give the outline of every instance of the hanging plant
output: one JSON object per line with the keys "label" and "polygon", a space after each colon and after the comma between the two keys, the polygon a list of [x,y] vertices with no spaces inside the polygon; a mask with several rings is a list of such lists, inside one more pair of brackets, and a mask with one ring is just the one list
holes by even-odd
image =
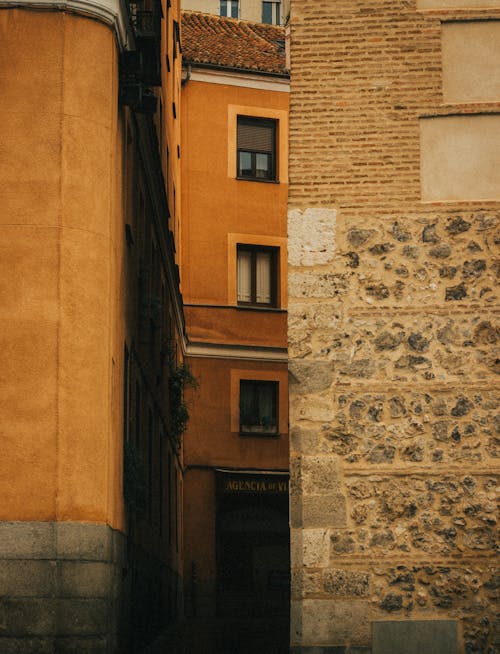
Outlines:
{"label": "hanging plant", "polygon": [[189,418],[189,413],[188,408],[184,400],[184,389],[187,387],[196,388],[198,385],[196,378],[192,375],[190,368],[185,364],[181,364],[176,366],[171,366],[168,381],[169,391],[170,413],[170,431],[179,447],[182,435],[186,429]]}

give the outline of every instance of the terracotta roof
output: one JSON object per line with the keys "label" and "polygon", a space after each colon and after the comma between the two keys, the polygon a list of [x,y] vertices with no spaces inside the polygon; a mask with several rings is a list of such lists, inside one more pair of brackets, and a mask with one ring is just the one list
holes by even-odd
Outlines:
{"label": "terracotta roof", "polygon": [[285,33],[283,27],[257,23],[191,11],[182,11],[182,59],[187,63],[243,70],[280,74],[287,74],[284,47]]}

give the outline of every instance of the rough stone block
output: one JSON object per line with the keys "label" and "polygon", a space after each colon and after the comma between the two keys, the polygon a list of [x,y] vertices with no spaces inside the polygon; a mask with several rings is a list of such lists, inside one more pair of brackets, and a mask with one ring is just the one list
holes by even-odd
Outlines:
{"label": "rough stone block", "polygon": [[335,417],[334,407],[332,405],[331,396],[312,395],[292,396],[290,404],[290,419],[292,423],[296,423],[301,420],[306,420],[324,423],[328,423],[333,421]]}
{"label": "rough stone block", "polygon": [[333,381],[333,364],[329,361],[313,361],[309,360],[303,361],[294,360],[289,362],[289,374],[290,384],[289,389],[291,394],[304,394],[320,392],[329,388]]}
{"label": "rough stone block", "polygon": [[44,559],[55,558],[55,546],[54,527],[53,523],[35,522],[0,522],[0,559],[8,558],[29,559]]}
{"label": "rough stone block", "polygon": [[298,453],[311,454],[317,451],[320,435],[318,429],[307,429],[296,427],[290,431],[290,448],[292,453]]}
{"label": "rough stone block", "polygon": [[291,600],[290,609],[290,643],[292,647],[300,644],[302,640],[302,600],[296,601]]}
{"label": "rough stone block", "polygon": [[294,597],[298,599],[310,595],[316,595],[322,592],[321,581],[321,572],[313,572],[301,569],[302,570],[296,570],[292,572],[292,593]]}
{"label": "rough stone block", "polygon": [[54,595],[56,587],[56,563],[51,561],[31,560],[7,559],[5,560],[0,560],[0,588],[3,596],[20,597],[49,597]]}
{"label": "rough stone block", "polygon": [[52,638],[20,638],[0,637],[0,651],[3,654],[54,654],[54,646]]}
{"label": "rough stone block", "polygon": [[303,526],[302,517],[303,513],[302,498],[302,494],[299,492],[293,492],[290,497],[290,524],[292,528],[299,528]]}
{"label": "rough stone block", "polygon": [[296,272],[289,274],[288,282],[289,296],[293,298],[332,298],[345,295],[348,290],[348,285],[346,279],[343,275],[332,273],[319,274],[312,272]]}
{"label": "rough stone block", "polygon": [[329,561],[330,545],[329,532],[325,529],[304,529],[302,532],[302,565],[309,567],[319,567],[323,568],[327,566]]}
{"label": "rough stone block", "polygon": [[373,654],[423,654],[458,654],[457,629],[457,622],[449,620],[439,620],[411,621],[405,620],[403,621],[376,621],[372,623],[372,648]]}
{"label": "rough stone block", "polygon": [[41,636],[49,636],[55,633],[56,623],[57,601],[52,599],[11,598],[0,600],[0,623],[2,627],[3,636],[28,636],[32,637]]}
{"label": "rough stone block", "polygon": [[329,645],[336,643],[368,644],[370,639],[369,626],[369,602],[362,600],[329,600],[307,599],[302,601],[302,638],[304,643],[313,642],[319,645]]}
{"label": "rough stone block", "polygon": [[335,241],[336,209],[310,208],[302,212],[296,209],[290,211],[288,215],[288,232],[289,238],[288,261],[291,266],[303,266],[324,265],[332,260],[335,252]]}
{"label": "rough stone block", "polygon": [[312,527],[332,527],[330,528],[345,527],[347,524],[347,519],[346,502],[345,497],[339,494],[334,494],[330,495],[304,495],[302,499],[302,523],[305,528]]}
{"label": "rough stone block", "polygon": [[58,634],[67,636],[76,635],[103,635],[107,632],[109,623],[108,615],[109,613],[109,606],[106,601],[98,599],[64,599],[58,601],[57,614]]}
{"label": "rough stone block", "polygon": [[372,654],[372,651],[371,647],[366,647],[360,646],[362,647],[354,646],[356,647],[351,647],[348,652],[348,654]]}
{"label": "rough stone block", "polygon": [[323,575],[323,587],[325,592],[334,597],[350,596],[357,597],[364,597],[368,595],[369,585],[369,573],[346,570],[334,569],[325,571]]}
{"label": "rough stone block", "polygon": [[302,493],[323,494],[340,493],[341,488],[338,461],[337,457],[329,455],[324,456],[305,456],[301,457],[301,471]]}
{"label": "rough stone block", "polygon": [[93,598],[104,598],[113,595],[113,567],[110,563],[92,562],[87,562],[83,563],[70,561],[59,562],[59,597],[66,597]]}
{"label": "rough stone block", "polygon": [[101,524],[75,523],[65,522],[56,524],[56,528],[57,550],[59,559],[70,559],[106,561],[111,561],[113,557],[113,531],[106,525]]}

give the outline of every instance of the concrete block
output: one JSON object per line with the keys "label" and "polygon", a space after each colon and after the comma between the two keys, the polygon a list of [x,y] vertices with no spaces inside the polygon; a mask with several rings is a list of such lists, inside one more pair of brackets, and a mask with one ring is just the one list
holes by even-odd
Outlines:
{"label": "concrete block", "polygon": [[111,561],[113,558],[113,531],[106,525],[101,524],[81,523],[62,522],[56,524],[56,532],[57,554],[59,559],[77,559],[81,561],[89,560],[98,561]]}
{"label": "concrete block", "polygon": [[15,559],[46,559],[55,558],[55,544],[54,523],[48,522],[0,522],[0,559],[14,558]]}
{"label": "concrete block", "polygon": [[369,602],[362,600],[330,600],[308,599],[302,601],[302,642],[314,642],[320,645],[326,645],[348,643],[364,645],[369,643],[370,639],[369,620]]}
{"label": "concrete block", "polygon": [[3,654],[55,654],[54,646],[54,642],[52,638],[20,638],[0,637],[0,652]]}
{"label": "concrete block", "polygon": [[334,528],[345,527],[347,524],[347,518],[346,501],[344,496],[339,494],[333,494],[329,495],[304,495],[302,499],[302,524],[304,528],[313,527],[327,527]]}
{"label": "concrete block", "polygon": [[109,563],[91,562],[62,561],[58,563],[59,571],[59,597],[64,598],[104,598],[113,596],[113,565]]}
{"label": "concrete block", "polygon": [[7,559],[5,560],[0,560],[0,591],[3,596],[18,597],[54,597],[56,586],[56,565],[54,561],[31,560]]}
{"label": "concrete block", "polygon": [[57,605],[56,600],[52,599],[12,598],[5,599],[0,599],[0,623],[3,635],[11,637],[18,636],[29,636],[32,638],[38,636],[49,636],[55,633]]}
{"label": "concrete block", "polygon": [[109,605],[105,600],[97,599],[63,599],[58,601],[57,614],[57,633],[62,636],[83,635],[103,636],[108,630],[110,609]]}
{"label": "concrete block", "polygon": [[405,620],[401,621],[376,621],[372,623],[372,654],[423,654],[458,654],[457,623],[451,620],[433,620],[417,621]]}

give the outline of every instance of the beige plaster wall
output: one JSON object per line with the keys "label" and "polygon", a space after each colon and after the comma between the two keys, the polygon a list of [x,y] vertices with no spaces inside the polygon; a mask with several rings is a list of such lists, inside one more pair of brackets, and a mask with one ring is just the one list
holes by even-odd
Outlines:
{"label": "beige plaster wall", "polygon": [[[239,18],[245,20],[261,22],[262,18],[262,0],[240,0],[239,5]],[[219,14],[220,8],[220,4],[219,0],[182,0],[182,9],[188,9],[210,13]],[[290,0],[282,0],[281,5],[281,10],[282,20],[286,19],[290,9]]]}
{"label": "beige plaster wall", "polygon": [[423,201],[490,200],[500,200],[500,185],[498,173],[500,169],[500,114],[493,115],[451,116],[424,119],[420,120],[421,142],[421,180]]}
{"label": "beige plaster wall", "polygon": [[442,24],[442,47],[443,101],[449,103],[500,101],[500,20],[484,21],[451,22]]}

